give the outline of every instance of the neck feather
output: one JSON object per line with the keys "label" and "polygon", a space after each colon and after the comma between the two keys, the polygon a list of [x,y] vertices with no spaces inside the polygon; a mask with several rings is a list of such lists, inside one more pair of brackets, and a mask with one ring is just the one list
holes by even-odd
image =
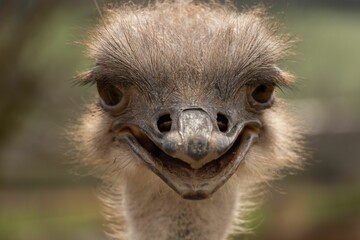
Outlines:
{"label": "neck feather", "polygon": [[147,176],[152,179],[143,180],[147,177],[127,177],[121,195],[123,196],[121,206],[117,211],[122,211],[127,225],[126,235],[126,239],[137,240],[146,240],[150,239],[165,240],[175,240],[179,239],[186,240],[220,240],[225,239],[230,234],[234,220],[236,217],[237,196],[236,191],[227,191],[220,189],[209,199],[196,201],[183,199],[160,180],[156,177]]}

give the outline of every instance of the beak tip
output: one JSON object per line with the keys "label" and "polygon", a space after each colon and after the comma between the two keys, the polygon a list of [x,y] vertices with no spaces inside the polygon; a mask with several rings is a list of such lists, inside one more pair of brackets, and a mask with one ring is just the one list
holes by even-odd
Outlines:
{"label": "beak tip", "polygon": [[193,138],[195,139],[190,139],[187,145],[187,150],[186,148],[187,155],[194,159],[195,160],[199,160],[205,157],[209,154],[210,150],[210,146],[209,142],[205,139],[197,138]]}

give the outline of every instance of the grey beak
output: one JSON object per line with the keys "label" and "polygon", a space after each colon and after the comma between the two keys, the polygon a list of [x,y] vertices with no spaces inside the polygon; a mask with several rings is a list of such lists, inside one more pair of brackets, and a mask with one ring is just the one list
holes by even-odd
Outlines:
{"label": "grey beak", "polygon": [[200,109],[189,109],[181,112],[177,120],[176,129],[171,129],[173,130],[164,136],[162,149],[169,155],[182,161],[190,165],[193,169],[197,169],[216,159],[227,151],[231,146],[235,138],[228,137],[214,126],[216,124],[211,118],[208,113]]}
{"label": "grey beak", "polygon": [[173,123],[170,130],[162,133],[155,131],[150,127],[133,125],[121,122],[114,124],[113,130],[118,132],[117,140],[122,141],[126,141],[131,149],[143,161],[146,166],[161,178],[172,188],[184,198],[189,199],[203,199],[208,197],[227,181],[235,172],[251,147],[255,143],[262,125],[260,121],[256,120],[248,120],[229,126],[229,130],[222,132],[217,124],[217,120],[204,110],[198,108],[196,109],[187,109],[180,112],[177,116],[173,116]]}

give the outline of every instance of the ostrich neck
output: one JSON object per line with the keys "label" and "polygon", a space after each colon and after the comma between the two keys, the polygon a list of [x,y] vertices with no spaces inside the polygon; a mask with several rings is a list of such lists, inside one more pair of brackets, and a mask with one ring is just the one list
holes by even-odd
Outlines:
{"label": "ostrich neck", "polygon": [[183,199],[160,180],[155,181],[147,181],[139,183],[140,179],[127,179],[123,194],[124,198],[123,205],[128,228],[128,239],[135,240],[146,240],[150,239],[165,240],[224,240],[231,230],[232,223],[235,216],[236,208],[236,191],[229,191],[225,194],[220,190],[215,193],[210,199],[195,201]]}

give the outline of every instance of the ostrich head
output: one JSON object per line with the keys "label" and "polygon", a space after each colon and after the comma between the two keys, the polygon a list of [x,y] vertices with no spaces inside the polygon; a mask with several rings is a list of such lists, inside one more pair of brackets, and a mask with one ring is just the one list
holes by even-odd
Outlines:
{"label": "ostrich head", "polygon": [[91,106],[91,111],[83,119],[79,132],[83,163],[93,169],[103,178],[111,182],[130,175],[140,177],[144,175],[162,179],[168,186],[185,199],[206,199],[231,179],[239,181],[244,177],[255,183],[267,181],[278,175],[280,168],[298,166],[298,153],[296,124],[285,114],[284,105],[276,96],[277,86],[291,86],[293,77],[277,65],[289,54],[290,42],[288,35],[280,33],[277,26],[259,9],[240,13],[230,7],[215,4],[173,3],[164,2],[145,7],[126,6],[109,10],[90,34],[90,39],[87,43],[90,58],[95,59],[96,65],[80,77],[81,83],[95,83],[99,94],[98,102]]}

